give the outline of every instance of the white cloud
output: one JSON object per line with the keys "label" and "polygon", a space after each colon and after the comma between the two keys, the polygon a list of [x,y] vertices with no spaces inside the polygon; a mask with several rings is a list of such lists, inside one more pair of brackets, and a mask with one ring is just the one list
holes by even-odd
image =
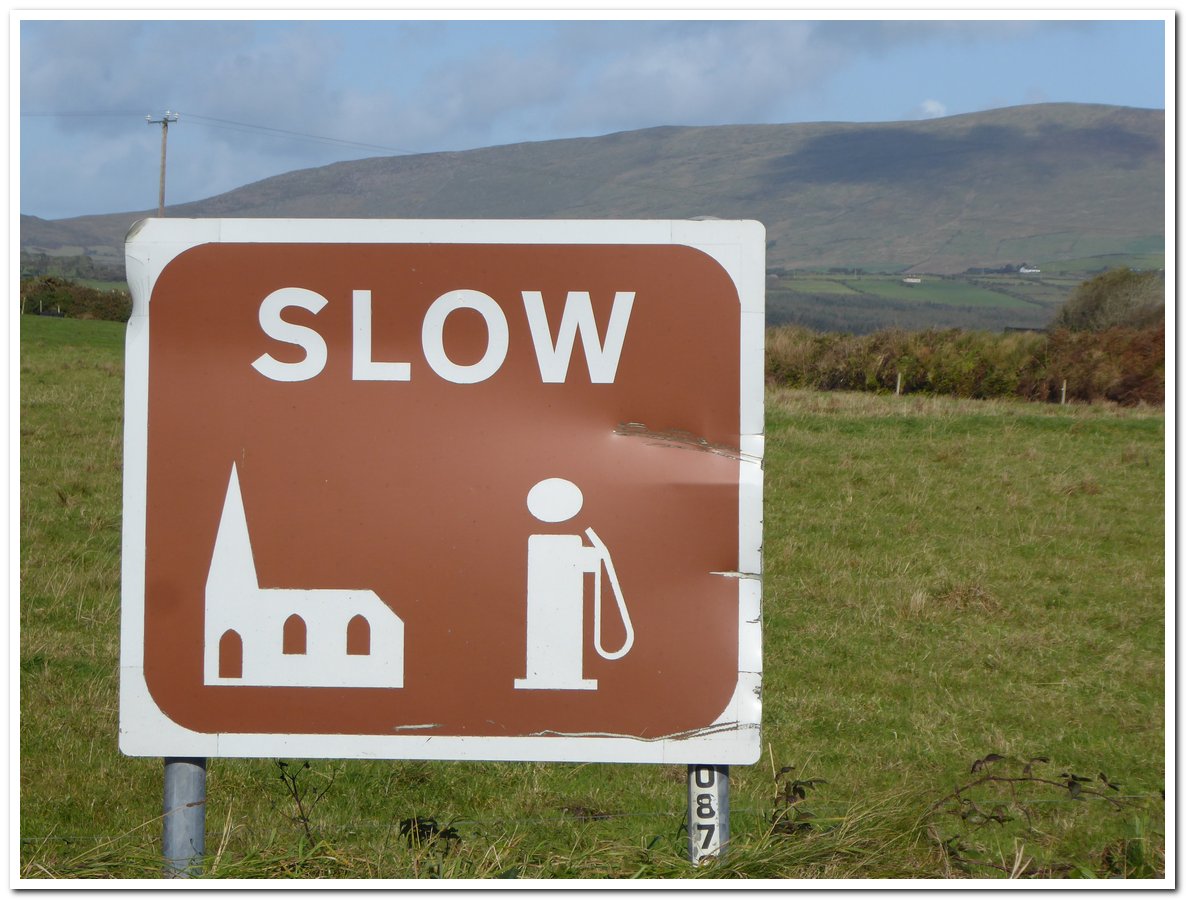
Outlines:
{"label": "white cloud", "polygon": [[947,115],[947,108],[945,104],[938,100],[932,99],[926,99],[919,104],[915,111],[913,118],[935,118]]}
{"label": "white cloud", "polygon": [[640,22],[557,23],[549,41],[511,51],[496,48],[460,61],[452,59],[425,79],[419,102],[404,121],[418,135],[430,135],[432,125],[443,135],[466,136],[469,146],[548,137],[597,134],[657,125],[714,124],[781,120],[791,99],[824,83],[840,60],[832,42],[813,40],[813,22]]}

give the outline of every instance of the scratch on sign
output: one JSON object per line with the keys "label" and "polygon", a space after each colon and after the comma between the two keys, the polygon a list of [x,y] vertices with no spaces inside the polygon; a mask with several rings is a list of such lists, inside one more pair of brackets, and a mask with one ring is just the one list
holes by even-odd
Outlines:
{"label": "scratch on sign", "polygon": [[670,429],[662,431],[653,430],[643,423],[620,423],[614,430],[614,434],[630,437],[639,437],[647,439],[652,444],[680,449],[698,450],[746,462],[760,462],[759,457],[745,453],[738,447],[720,443],[713,443],[704,438],[679,429]]}

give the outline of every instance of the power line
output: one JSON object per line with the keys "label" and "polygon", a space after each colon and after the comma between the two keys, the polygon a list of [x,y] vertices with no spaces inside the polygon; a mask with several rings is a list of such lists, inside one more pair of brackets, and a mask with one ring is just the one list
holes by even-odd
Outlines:
{"label": "power line", "polygon": [[[339,138],[231,120],[194,113],[184,113],[187,121],[198,120],[196,124],[204,124],[210,127],[218,127],[247,132],[261,132],[284,137],[295,138],[402,155],[430,154],[442,151],[418,151]],[[510,171],[540,174],[537,168],[499,161],[487,163],[490,167]],[[632,182],[636,190],[657,192],[666,196],[669,192],[646,183]],[[712,195],[699,188],[685,187],[679,192],[684,195],[707,197]],[[588,201],[577,203],[570,208],[577,209],[597,204]]]}
{"label": "power line", "polygon": [[202,123],[211,123],[215,127],[222,126],[240,130],[256,131],[354,147],[403,154],[415,154],[421,152],[407,149],[356,141],[324,135],[319,135],[274,127],[217,118],[194,113],[186,113],[187,121],[195,119]]}
{"label": "power line", "polygon": [[[372,151],[401,155],[427,155],[446,151],[423,150],[419,151],[304,132],[186,112],[185,121],[201,125],[246,133],[258,133]],[[59,112],[21,112],[22,117],[120,117],[133,114],[114,111],[92,112],[63,111]],[[524,172],[539,175],[539,168],[513,164],[505,161],[491,162],[486,163],[492,168],[508,171]],[[680,195],[711,198],[710,193],[704,190],[705,182],[695,187],[684,186],[678,191]],[[619,182],[632,185],[636,190],[662,194],[667,196],[670,192],[645,182]],[[597,205],[593,200],[573,203],[569,208],[574,209]],[[568,177],[580,178],[579,174]]]}
{"label": "power line", "polygon": [[104,117],[126,117],[137,116],[141,113],[137,111],[78,112],[73,111],[27,112],[23,110],[20,114],[21,118],[30,117],[60,117],[64,118],[83,117],[91,117],[95,118]]}
{"label": "power line", "polygon": [[[186,121],[196,120],[203,125],[247,132],[262,132],[286,137],[401,154],[412,154],[431,151],[418,151],[305,132],[219,118],[195,113],[185,112]],[[23,118],[118,118],[134,116],[139,113],[116,111],[95,112],[83,111],[43,111],[23,112],[19,115]]]}

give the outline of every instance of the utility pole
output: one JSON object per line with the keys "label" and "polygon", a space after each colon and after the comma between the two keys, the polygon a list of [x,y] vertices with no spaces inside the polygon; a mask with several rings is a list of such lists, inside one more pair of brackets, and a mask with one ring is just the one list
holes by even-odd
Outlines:
{"label": "utility pole", "polygon": [[165,195],[166,149],[168,127],[170,123],[178,121],[179,115],[167,110],[160,119],[153,119],[150,115],[146,116],[146,124],[160,124],[162,128],[160,175],[158,217],[164,217]]}

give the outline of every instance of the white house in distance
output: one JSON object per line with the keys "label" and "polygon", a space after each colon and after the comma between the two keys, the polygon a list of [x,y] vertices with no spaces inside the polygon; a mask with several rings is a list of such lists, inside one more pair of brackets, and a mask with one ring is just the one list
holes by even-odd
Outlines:
{"label": "white house in distance", "polygon": [[259,587],[236,465],[232,464],[230,476],[205,589],[204,684],[211,685],[403,688],[404,623],[372,590],[264,589]]}

